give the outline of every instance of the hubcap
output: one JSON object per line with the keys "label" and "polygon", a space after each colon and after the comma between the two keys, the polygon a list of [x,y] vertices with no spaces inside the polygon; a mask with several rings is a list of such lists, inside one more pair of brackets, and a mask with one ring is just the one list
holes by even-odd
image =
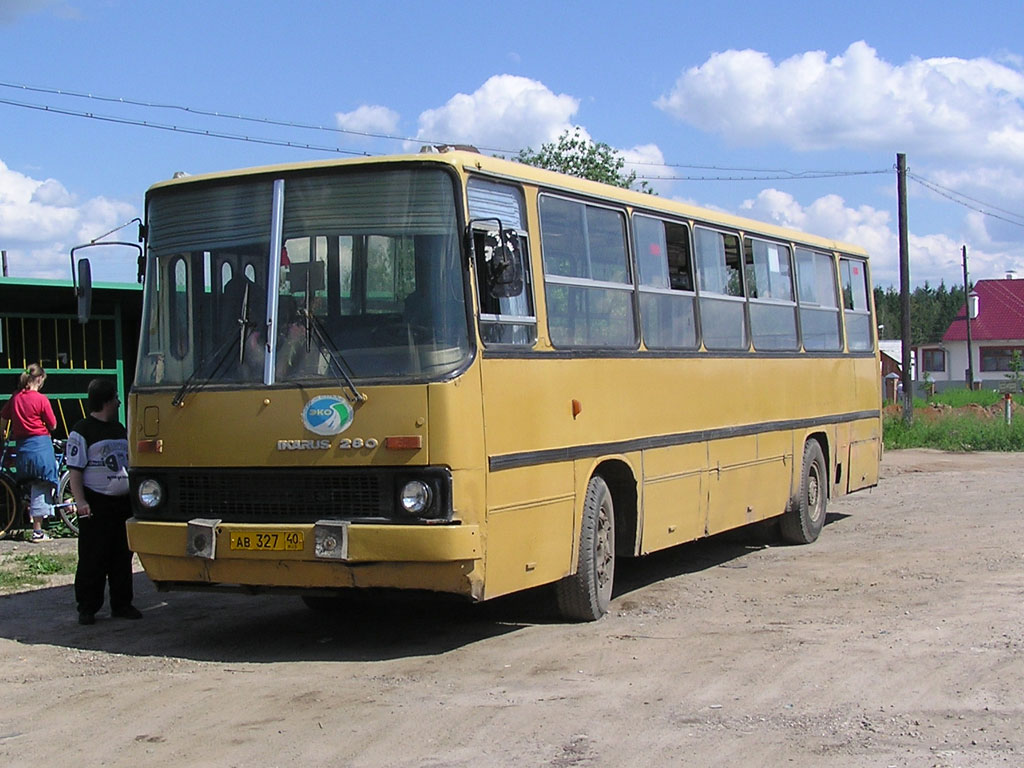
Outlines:
{"label": "hubcap", "polygon": [[597,522],[596,551],[596,568],[598,585],[602,590],[610,584],[613,576],[614,560],[613,528],[607,505],[603,503],[600,508]]}
{"label": "hubcap", "polygon": [[812,467],[809,473],[807,489],[807,501],[810,518],[816,521],[821,514],[820,497],[820,483],[816,465]]}

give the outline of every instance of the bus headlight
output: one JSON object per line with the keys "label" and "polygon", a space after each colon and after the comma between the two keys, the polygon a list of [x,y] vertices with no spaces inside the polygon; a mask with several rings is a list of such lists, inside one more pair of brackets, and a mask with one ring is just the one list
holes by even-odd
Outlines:
{"label": "bus headlight", "polygon": [[163,488],[157,480],[151,478],[142,481],[139,485],[137,491],[137,495],[140,505],[150,510],[157,507],[162,503],[164,493]]}
{"label": "bus headlight", "polygon": [[430,486],[420,480],[410,480],[404,484],[400,492],[399,501],[401,507],[407,514],[420,516],[430,508],[433,498],[433,494]]}

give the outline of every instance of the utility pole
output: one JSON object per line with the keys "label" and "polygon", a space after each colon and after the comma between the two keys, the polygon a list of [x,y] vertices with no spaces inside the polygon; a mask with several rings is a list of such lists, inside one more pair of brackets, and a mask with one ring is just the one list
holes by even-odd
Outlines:
{"label": "utility pole", "polygon": [[966,244],[962,247],[963,263],[964,289],[965,293],[965,314],[967,349],[967,356],[966,381],[968,390],[973,390],[973,360],[971,326],[971,311],[970,290],[968,278],[968,261]]}
{"label": "utility pole", "polygon": [[911,375],[911,334],[910,311],[910,279],[908,233],[907,228],[906,169],[906,155],[898,152],[897,159],[899,250],[901,316],[903,407],[903,420],[908,426],[913,420],[913,387]]}

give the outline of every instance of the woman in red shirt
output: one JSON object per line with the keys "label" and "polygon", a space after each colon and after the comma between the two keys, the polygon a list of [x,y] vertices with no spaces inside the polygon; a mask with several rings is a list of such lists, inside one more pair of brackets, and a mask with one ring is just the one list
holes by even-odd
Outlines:
{"label": "woman in red shirt", "polygon": [[42,520],[53,515],[53,496],[57,481],[57,469],[50,432],[56,427],[56,420],[50,402],[40,391],[46,379],[46,373],[40,364],[32,364],[20,375],[19,388],[0,411],[0,438],[6,433],[8,422],[11,426],[10,434],[17,444],[17,460],[16,467],[19,478],[31,479],[30,509],[33,525],[32,541],[45,541],[49,538],[42,528]]}

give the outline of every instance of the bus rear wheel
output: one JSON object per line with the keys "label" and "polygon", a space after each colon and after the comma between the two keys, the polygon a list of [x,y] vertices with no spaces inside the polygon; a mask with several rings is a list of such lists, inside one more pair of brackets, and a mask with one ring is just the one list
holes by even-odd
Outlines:
{"label": "bus rear wheel", "polygon": [[828,473],[824,456],[819,443],[815,440],[808,440],[804,448],[800,488],[796,497],[792,499],[780,521],[780,532],[785,541],[796,544],[810,544],[817,539],[823,527],[826,515]]}
{"label": "bus rear wheel", "polygon": [[583,517],[581,527],[578,566],[575,573],[556,583],[556,596],[559,612],[566,619],[580,621],[593,621],[602,617],[607,611],[611,600],[615,563],[615,532],[614,509],[611,493],[604,479],[595,475],[589,481],[584,502]]}

